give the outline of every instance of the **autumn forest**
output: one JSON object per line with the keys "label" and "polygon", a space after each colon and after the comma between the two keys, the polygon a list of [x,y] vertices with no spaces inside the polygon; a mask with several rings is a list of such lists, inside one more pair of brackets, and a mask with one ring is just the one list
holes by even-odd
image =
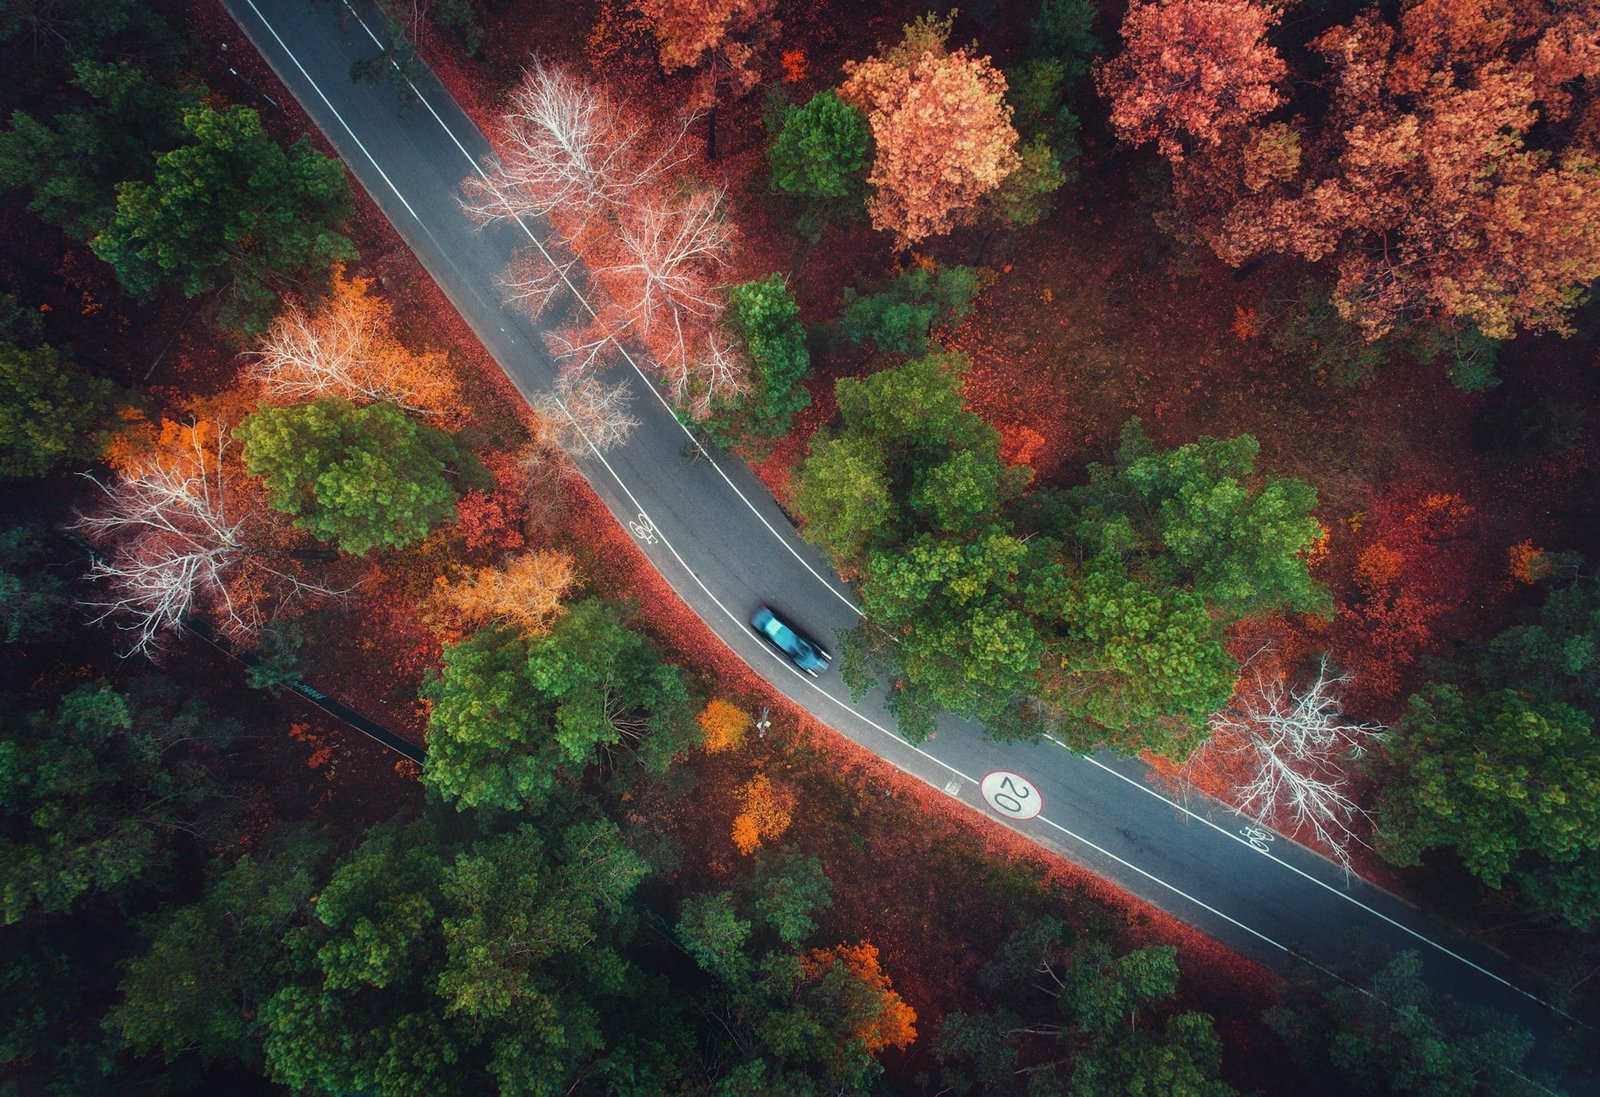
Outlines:
{"label": "autumn forest", "polygon": [[[1294,1094],[1532,1097],[1600,1089],[1600,0],[975,0],[950,10],[902,0],[4,0],[0,12],[0,720],[0,1095],[422,1095],[1193,1097]],[[1304,918],[1283,865],[1319,884]]]}

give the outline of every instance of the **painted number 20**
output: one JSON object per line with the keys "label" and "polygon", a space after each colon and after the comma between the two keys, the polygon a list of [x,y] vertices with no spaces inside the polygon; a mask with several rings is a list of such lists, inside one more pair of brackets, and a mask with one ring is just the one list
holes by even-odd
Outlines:
{"label": "painted number 20", "polygon": [[998,813],[1012,819],[1021,820],[1031,819],[1039,815],[1042,809],[1042,798],[1039,792],[1029,781],[1017,774],[1006,771],[994,771],[985,776],[980,785],[981,792],[989,806]]}

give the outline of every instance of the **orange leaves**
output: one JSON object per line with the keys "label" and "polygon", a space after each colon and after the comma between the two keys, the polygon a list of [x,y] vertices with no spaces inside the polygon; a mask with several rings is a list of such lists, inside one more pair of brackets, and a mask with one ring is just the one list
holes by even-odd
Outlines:
{"label": "orange leaves", "polygon": [[271,326],[259,350],[252,354],[248,374],[259,381],[270,398],[292,403],[332,394],[360,401],[390,401],[412,411],[453,419],[462,415],[459,392],[444,355],[428,352],[413,354],[394,336],[392,310],[386,301],[371,292],[372,280],[357,276],[347,276],[341,266],[334,271],[330,298],[312,315],[292,299]]}
{"label": "orange leaves", "polygon": [[916,1011],[901,998],[880,966],[878,949],[870,943],[863,942],[855,945],[841,944],[832,948],[814,949],[801,959],[802,970],[806,979],[819,979],[838,965],[843,965],[871,996],[872,1004],[850,1019],[853,1024],[847,1035],[860,1041],[870,1055],[889,1047],[905,1049],[916,1040]]}
{"label": "orange leaves", "polygon": [[576,566],[572,555],[554,550],[537,550],[512,558],[503,569],[482,568],[471,579],[443,585],[438,594],[439,601],[468,623],[475,625],[507,625],[529,636],[543,633],[563,610],[561,599],[577,581]]}
{"label": "orange leaves", "polygon": [[1013,424],[1001,428],[1001,439],[1000,454],[1003,461],[1012,466],[1032,466],[1035,459],[1045,447],[1046,439],[1040,433],[1027,425]]}
{"label": "orange leaves", "polygon": [[1508,568],[1510,576],[1517,582],[1531,585],[1550,575],[1551,565],[1543,549],[1535,547],[1531,540],[1524,540],[1511,546],[1508,553]]}
{"label": "orange leaves", "polygon": [[808,64],[805,52],[800,49],[784,50],[780,58],[784,82],[792,84],[798,84],[805,80],[808,73]]}
{"label": "orange leaves", "polygon": [[1399,576],[1405,560],[1403,554],[1381,543],[1375,543],[1364,549],[1359,555],[1356,568],[1356,576],[1362,587],[1370,593],[1380,593],[1388,589]]}
{"label": "orange leaves", "polygon": [[720,753],[735,750],[740,747],[751,724],[751,716],[737,705],[719,698],[713,698],[697,717],[697,721],[704,733],[703,748],[709,753]]}
{"label": "orange leaves", "polygon": [[791,823],[792,795],[774,784],[765,774],[757,773],[741,786],[734,795],[741,808],[733,820],[731,839],[742,855],[749,855],[761,846],[764,841],[777,838],[787,830]]}
{"label": "orange leaves", "polygon": [[1248,309],[1243,306],[1235,306],[1235,317],[1231,327],[1233,334],[1241,341],[1247,341],[1259,336],[1258,315],[1254,309]]}
{"label": "orange leaves", "polygon": [[965,49],[950,50],[945,46],[952,22],[928,16],[905,27],[903,43],[870,60],[845,65],[849,77],[839,89],[840,98],[866,112],[877,148],[869,180],[875,190],[868,207],[874,225],[911,244],[972,221],[980,198],[994,189],[1021,164],[1011,108],[1005,101],[1006,79],[985,57],[970,56]]}
{"label": "orange leaves", "polygon": [[656,38],[660,63],[664,71],[709,66],[713,71],[710,78],[701,82],[694,107],[708,109],[715,101],[717,79],[725,80],[738,95],[754,87],[760,76],[753,63],[758,50],[781,26],[773,17],[777,0],[635,0],[636,6],[647,19]]}

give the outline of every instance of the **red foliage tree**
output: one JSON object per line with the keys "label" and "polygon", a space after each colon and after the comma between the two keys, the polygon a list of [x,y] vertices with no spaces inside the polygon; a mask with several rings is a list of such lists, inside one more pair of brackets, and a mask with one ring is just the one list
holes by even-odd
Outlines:
{"label": "red foliage tree", "polygon": [[1280,20],[1280,8],[1248,0],[1168,0],[1156,4],[1136,1],[1130,5],[1121,31],[1126,49],[1098,72],[1099,86],[1112,102],[1111,121],[1122,138],[1138,145],[1153,140],[1163,155],[1175,162],[1184,159],[1184,141],[1215,146],[1229,128],[1249,124],[1283,103],[1278,87],[1287,74],[1281,56],[1265,41],[1266,32]]}
{"label": "red foliage tree", "polygon": [[1004,76],[986,58],[946,46],[952,22],[928,16],[905,27],[903,41],[875,58],[845,65],[849,77],[839,89],[840,98],[866,112],[877,150],[868,181],[875,188],[868,207],[874,225],[911,244],[974,220],[980,200],[1021,165]]}
{"label": "red foliage tree", "polygon": [[[1487,4],[1466,0],[1413,0],[1391,18],[1375,7],[1310,43],[1326,63],[1326,75],[1288,120],[1256,124],[1276,103],[1265,93],[1228,103],[1211,118],[1194,100],[1205,79],[1185,83],[1142,4],[1130,16],[1130,50],[1106,70],[1104,83],[1116,99],[1112,116],[1130,140],[1157,138],[1173,166],[1182,226],[1232,264],[1280,252],[1331,263],[1337,273],[1336,304],[1374,339],[1400,324],[1439,320],[1473,326],[1492,339],[1510,338],[1518,328],[1565,331],[1565,313],[1600,270],[1600,125],[1593,85],[1600,72],[1600,1]],[[1262,58],[1240,51],[1212,59],[1238,71],[1215,80],[1247,87],[1260,76]]]}
{"label": "red foliage tree", "polygon": [[708,124],[708,155],[715,155],[715,111],[721,90],[725,88],[737,97],[747,93],[760,79],[755,63],[761,48],[771,41],[782,25],[773,16],[777,0],[636,0],[637,7],[648,23],[658,44],[658,56],[663,70],[669,73],[686,68],[698,71],[690,104],[695,109],[713,112]]}

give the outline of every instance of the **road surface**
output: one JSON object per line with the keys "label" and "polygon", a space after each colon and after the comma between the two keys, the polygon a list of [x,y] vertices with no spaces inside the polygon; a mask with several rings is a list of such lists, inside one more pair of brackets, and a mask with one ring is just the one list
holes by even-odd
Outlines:
{"label": "road surface", "polygon": [[[764,602],[823,640],[858,624],[852,595],[820,551],[806,544],[749,469],[727,453],[701,450],[642,372],[624,369],[637,396],[632,409],[643,423],[625,445],[578,462],[589,482],[684,601],[752,668],[823,722],[932,787],[1119,885],[1254,959],[1285,969],[1293,948],[1324,964],[1338,959],[1345,932],[1357,928],[1393,948],[1419,950],[1429,982],[1442,991],[1513,1014],[1536,1031],[1541,1068],[1553,1063],[1554,1036],[1567,1022],[1541,999],[1535,979],[1503,957],[1429,919],[1407,904],[1287,840],[1272,840],[1230,809],[1202,798],[1182,806],[1148,783],[1137,760],[1079,755],[1058,746],[987,743],[976,726],[946,718],[933,741],[913,748],[897,734],[881,688],[854,704],[835,669],[813,681],[756,639],[746,622]],[[352,82],[351,65],[377,53],[383,19],[362,0],[222,0],[244,32],[330,141],[524,396],[547,393],[557,374],[533,322],[503,303],[497,282],[516,251],[533,246],[534,228],[513,223],[479,228],[459,210],[460,183],[491,153],[486,139],[423,65],[407,66],[412,102],[403,101],[389,82]]]}

